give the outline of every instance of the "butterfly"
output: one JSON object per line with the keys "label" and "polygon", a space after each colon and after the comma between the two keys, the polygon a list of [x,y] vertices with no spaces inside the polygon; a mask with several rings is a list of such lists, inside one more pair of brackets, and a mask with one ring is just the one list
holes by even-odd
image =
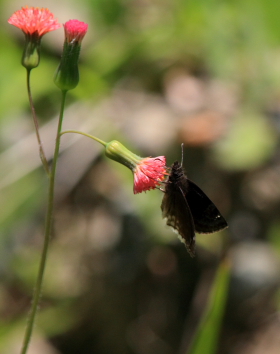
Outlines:
{"label": "butterfly", "polygon": [[182,165],[177,161],[173,163],[168,179],[165,184],[164,194],[161,206],[163,218],[167,218],[167,225],[172,227],[179,235],[191,256],[194,257],[195,253],[195,232],[200,233],[213,233],[221,230],[227,227],[228,225],[226,221],[214,204],[196,184],[188,179],[184,172]]}

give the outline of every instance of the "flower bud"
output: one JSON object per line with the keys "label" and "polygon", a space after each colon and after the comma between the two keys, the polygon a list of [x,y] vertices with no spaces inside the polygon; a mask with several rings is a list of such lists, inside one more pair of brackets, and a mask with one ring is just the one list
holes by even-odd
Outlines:
{"label": "flower bud", "polygon": [[123,145],[119,142],[115,140],[112,141],[108,143],[107,144],[105,150],[105,155],[111,159],[120,163],[127,167],[133,171],[137,165],[137,164],[141,162],[142,158],[136,155],[129,150]]}
{"label": "flower bud", "polygon": [[39,65],[40,59],[40,49],[41,37],[34,34],[32,35],[26,34],[25,39],[26,37],[25,45],[23,53],[21,62],[24,67],[29,70],[35,68]]}
{"label": "flower bud", "polygon": [[71,20],[66,22],[64,26],[65,34],[65,39],[63,48],[63,52],[60,64],[56,72],[54,80],[55,84],[63,91],[67,91],[73,89],[78,85],[79,81],[79,77],[78,62],[82,40],[87,32],[88,25],[83,22],[76,20]]}

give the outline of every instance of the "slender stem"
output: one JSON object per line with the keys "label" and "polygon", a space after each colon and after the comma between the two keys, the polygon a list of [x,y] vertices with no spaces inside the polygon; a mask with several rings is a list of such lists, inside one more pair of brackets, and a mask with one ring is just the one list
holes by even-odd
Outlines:
{"label": "slender stem", "polygon": [[92,139],[98,142],[104,146],[106,147],[107,143],[100,139],[96,137],[86,133],[80,131],[72,130],[66,130],[68,131],[64,131],[59,135],[62,135],[68,133],[74,133],[83,135]]}
{"label": "slender stem", "polygon": [[65,100],[67,91],[62,91],[62,100],[59,119],[57,131],[56,141],[53,162],[49,180],[48,202],[45,225],[44,241],[36,284],[33,295],[31,310],[30,316],[29,316],[22,347],[21,354],[26,354],[30,341],[34,325],[35,318],[37,313],[39,301],[41,295],[43,279],[45,270],[52,227],[53,214],[54,204],[54,193],[55,181],[57,162],[59,154],[60,142],[64,108],[65,104]]}
{"label": "slender stem", "polygon": [[33,120],[35,128],[36,135],[39,147],[39,152],[42,163],[45,170],[48,175],[49,175],[49,166],[46,158],[41,139],[39,132],[39,127],[38,120],[36,115],[35,108],[33,102],[31,91],[30,83],[30,79],[31,69],[27,69],[27,87],[29,102],[32,113]]}

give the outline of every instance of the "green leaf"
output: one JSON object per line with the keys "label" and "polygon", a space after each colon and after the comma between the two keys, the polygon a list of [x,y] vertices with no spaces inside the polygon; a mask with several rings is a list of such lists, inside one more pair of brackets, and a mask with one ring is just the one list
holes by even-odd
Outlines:
{"label": "green leaf", "polygon": [[230,263],[226,258],[220,265],[218,269],[216,277],[214,281],[210,295],[208,304],[205,311],[204,315],[199,325],[188,354],[214,354],[216,351],[219,335],[221,325],[222,321],[227,298],[228,288],[230,276]]}

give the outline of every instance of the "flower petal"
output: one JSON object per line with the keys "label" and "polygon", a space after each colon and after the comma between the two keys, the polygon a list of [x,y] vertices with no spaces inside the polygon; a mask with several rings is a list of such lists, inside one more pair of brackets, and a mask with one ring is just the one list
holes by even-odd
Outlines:
{"label": "flower petal", "polygon": [[68,43],[73,43],[73,41],[80,43],[84,37],[88,29],[88,24],[85,23],[78,20],[69,20],[64,24],[65,36],[66,39]]}
{"label": "flower petal", "polygon": [[21,8],[21,10],[16,11],[10,18],[7,22],[19,28],[26,34],[32,35],[33,33],[37,32],[39,36],[43,36],[45,34],[49,32],[57,29],[61,27],[61,26],[55,18],[53,14],[46,8],[40,8],[30,7],[26,6]]}
{"label": "flower petal", "polygon": [[164,180],[166,173],[166,160],[164,156],[161,156],[153,158],[146,158],[142,159],[140,163],[136,167],[134,171],[134,194],[140,193],[144,191],[147,191],[151,189],[155,189]]}

